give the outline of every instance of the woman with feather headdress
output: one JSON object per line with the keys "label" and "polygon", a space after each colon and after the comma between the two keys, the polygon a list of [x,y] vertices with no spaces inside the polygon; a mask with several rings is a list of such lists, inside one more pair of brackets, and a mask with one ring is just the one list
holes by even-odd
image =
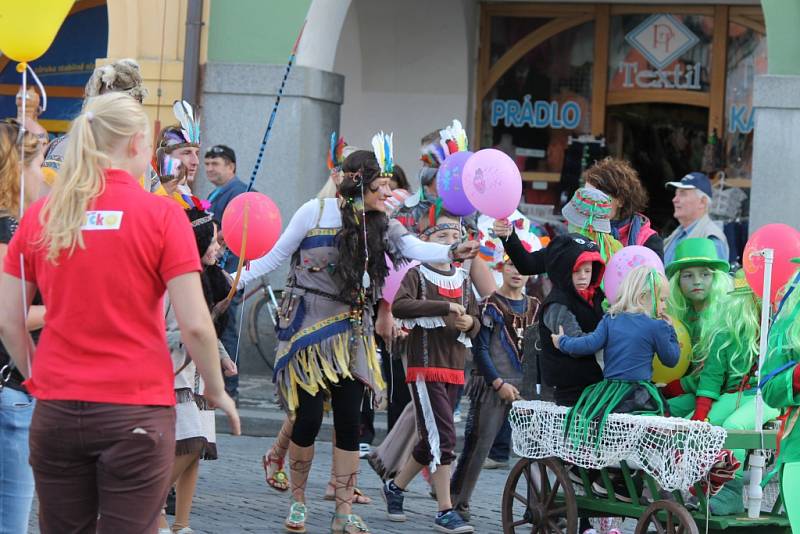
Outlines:
{"label": "woman with feather headdress", "polygon": [[313,199],[299,208],[273,249],[265,256],[253,262],[240,281],[240,287],[276,269],[285,261],[292,257],[292,270],[279,311],[278,342],[274,378],[283,401],[295,418],[289,447],[292,502],[285,526],[290,532],[305,532],[306,508],[305,489],[314,453],[313,446],[322,421],[323,405],[329,398],[333,407],[336,444],[334,455],[336,512],[332,524],[332,532],[370,532],[364,521],[352,512],[353,489],[359,462],[358,447],[360,408],[365,388],[379,392],[384,386],[375,346],[371,309],[379,297],[388,272],[385,256],[389,256],[395,264],[407,258],[433,262],[475,256],[477,243],[457,243],[452,246],[424,243],[408,233],[401,224],[385,217],[385,201],[390,195],[389,184],[393,168],[392,136],[380,133],[373,138],[374,153],[362,150],[350,154],[342,164],[343,177],[338,187],[338,198]]}

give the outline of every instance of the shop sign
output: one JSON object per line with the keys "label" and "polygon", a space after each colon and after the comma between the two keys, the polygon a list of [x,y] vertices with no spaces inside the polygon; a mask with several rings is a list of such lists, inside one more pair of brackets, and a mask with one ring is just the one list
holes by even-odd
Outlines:
{"label": "shop sign", "polygon": [[753,131],[754,127],[754,110],[744,105],[734,105],[730,107],[729,116],[729,122],[728,131],[731,133],[740,133],[747,134]]}
{"label": "shop sign", "polygon": [[619,69],[624,75],[623,87],[630,88],[701,89],[700,80],[702,65],[698,63],[684,66],[679,64],[670,70],[663,70],[699,42],[699,38],[674,16],[667,14],[656,14],[649,17],[626,35],[625,41],[642,54],[655,69],[641,69],[637,62],[621,63]]}
{"label": "shop sign", "polygon": [[576,101],[567,101],[560,105],[555,101],[548,101],[544,100],[532,101],[530,95],[525,95],[523,101],[494,99],[491,103],[491,124],[494,128],[502,120],[505,126],[540,128],[567,129],[574,129],[581,123],[581,107]]}

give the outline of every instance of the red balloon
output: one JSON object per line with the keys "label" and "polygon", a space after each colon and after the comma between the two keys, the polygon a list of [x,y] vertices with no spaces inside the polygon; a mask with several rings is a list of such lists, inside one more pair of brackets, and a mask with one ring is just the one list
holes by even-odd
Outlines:
{"label": "red balloon", "polygon": [[222,233],[229,250],[238,256],[241,252],[243,238],[244,208],[248,205],[248,232],[244,258],[249,261],[261,257],[270,251],[277,241],[281,233],[282,223],[280,212],[275,203],[266,195],[256,192],[247,192],[237,196],[227,205],[222,218]]}
{"label": "red balloon", "polygon": [[777,292],[789,281],[797,268],[797,264],[791,263],[791,259],[800,257],[800,232],[785,224],[768,224],[758,229],[750,238],[745,247],[743,257],[743,267],[748,284],[758,296],[763,298],[764,284],[764,258],[756,253],[763,249],[770,248],[774,250],[774,260],[772,271],[770,298],[770,302],[774,303]]}

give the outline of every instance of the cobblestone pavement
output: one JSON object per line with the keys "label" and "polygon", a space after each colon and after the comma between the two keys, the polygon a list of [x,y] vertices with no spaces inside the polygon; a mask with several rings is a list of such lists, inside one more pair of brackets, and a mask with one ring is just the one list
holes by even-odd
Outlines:
{"label": "cobblestone pavement", "polygon": [[[288,509],[289,497],[266,486],[260,458],[272,442],[272,438],[242,437],[219,435],[220,460],[202,463],[191,519],[192,528],[199,534],[256,533],[283,533],[282,524]],[[432,518],[436,511],[436,502],[427,495],[427,485],[420,477],[412,483],[406,498],[407,523],[393,523],[386,520],[384,504],[380,496],[380,480],[363,459],[358,485],[373,501],[372,505],[355,505],[355,511],[365,519],[373,533],[406,534],[411,531],[431,532]],[[308,488],[309,518],[307,526],[309,534],[330,532],[330,522],[334,503],[322,500],[331,465],[331,446],[329,442],[319,442]],[[484,470],[477,487],[473,505],[473,524],[477,532],[488,533],[500,532],[500,498],[508,469]],[[31,533],[38,533],[35,516],[31,521]]]}

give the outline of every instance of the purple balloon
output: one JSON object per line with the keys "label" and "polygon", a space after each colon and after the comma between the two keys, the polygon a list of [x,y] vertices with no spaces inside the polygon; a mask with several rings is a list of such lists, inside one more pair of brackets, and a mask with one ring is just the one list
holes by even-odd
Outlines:
{"label": "purple balloon", "polygon": [[437,188],[438,194],[442,201],[443,206],[446,210],[454,215],[463,217],[470,215],[476,211],[476,208],[471,204],[466,195],[462,183],[462,173],[464,166],[473,153],[468,151],[463,151],[454,153],[447,157],[440,167],[437,173]]}

